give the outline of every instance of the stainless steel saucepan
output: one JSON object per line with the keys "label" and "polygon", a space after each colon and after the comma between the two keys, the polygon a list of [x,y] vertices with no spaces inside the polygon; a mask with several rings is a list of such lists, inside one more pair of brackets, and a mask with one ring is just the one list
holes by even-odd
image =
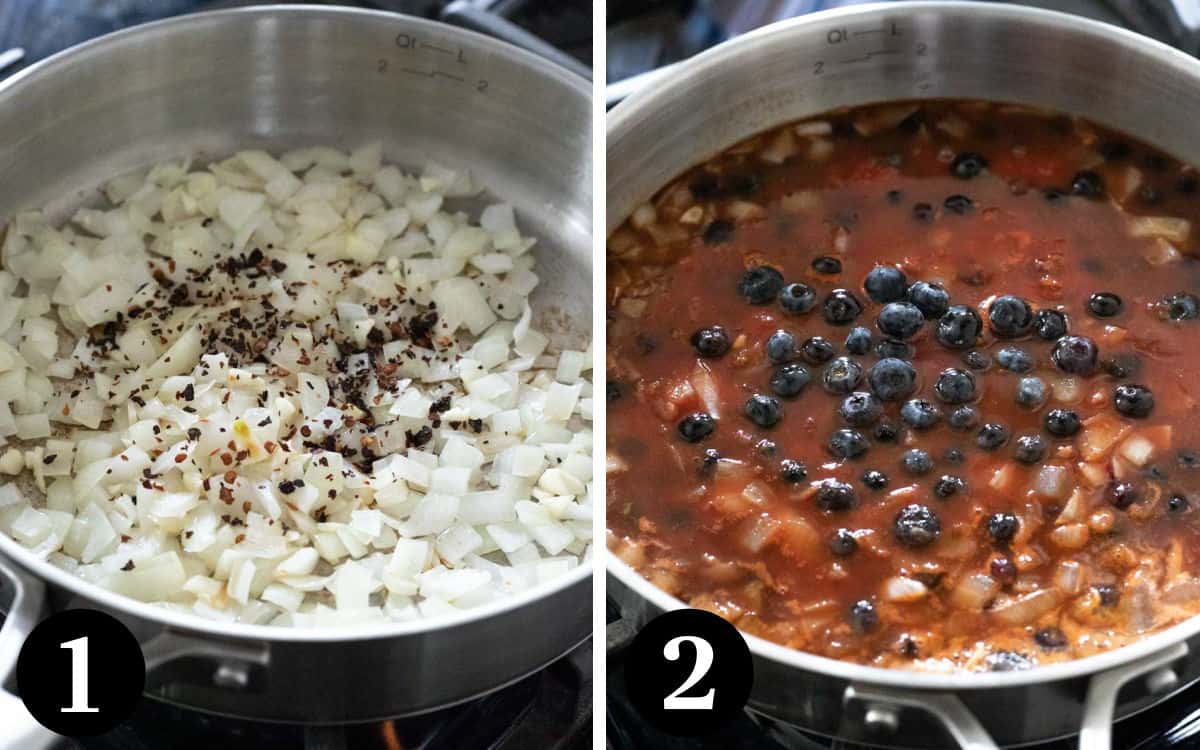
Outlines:
{"label": "stainless steel saucepan", "polygon": [[[591,96],[587,82],[528,53],[471,32],[392,14],[307,6],[276,6],[189,16],[138,27],[89,42],[28,68],[0,85],[0,218],[22,209],[49,205],[61,216],[99,196],[95,189],[109,178],[171,157],[220,158],[242,148],[282,149],[324,143],[348,148],[380,140],[387,159],[416,169],[432,158],[451,167],[465,167],[495,194],[514,204],[523,230],[539,239],[536,251],[541,281],[534,302],[566,339],[577,343],[591,333]],[[315,723],[363,721],[411,714],[459,702],[510,683],[549,663],[587,638],[591,628],[591,576],[587,565],[531,591],[454,616],[428,621],[307,631],[209,622],[117,596],[42,562],[4,535],[0,535],[0,607],[8,613],[0,634],[0,682],[10,691],[17,652],[29,630],[44,614],[70,607],[100,608],[120,618],[141,640],[149,668],[147,697],[201,710],[246,718]],[[0,726],[13,747],[29,748],[38,734],[19,700],[0,689]]]}
{"label": "stainless steel saucepan", "polygon": [[[1120,29],[1066,15],[999,4],[952,2],[917,2],[855,7],[803,17],[743,36],[684,63],[669,76],[623,102],[609,114],[607,134],[607,228],[611,233],[639,204],[687,168],[742,139],[776,125],[836,108],[891,100],[933,98],[980,98],[1036,105],[1080,115],[1153,143],[1189,163],[1200,163],[1200,62],[1164,45]],[[967,747],[979,750],[1076,735],[1087,750],[1109,747],[1112,722],[1145,709],[1200,678],[1200,618],[1195,618],[1136,644],[1097,656],[1016,673],[934,675],[861,666],[800,652],[748,636],[757,669],[751,708],[811,731],[852,740],[912,748]],[[635,622],[683,605],[609,554],[609,590]]]}

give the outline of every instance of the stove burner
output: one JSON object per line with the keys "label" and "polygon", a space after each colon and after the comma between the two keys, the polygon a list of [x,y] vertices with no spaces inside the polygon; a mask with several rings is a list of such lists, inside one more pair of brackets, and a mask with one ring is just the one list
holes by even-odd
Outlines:
{"label": "stove burner", "polygon": [[77,740],[78,750],[148,750],[204,748],[275,750],[515,750],[534,748],[549,750],[583,750],[591,745],[591,671],[592,649],[589,641],[544,669],[511,686],[464,704],[417,716],[367,724],[323,726],[306,726],[249,721],[204,714],[155,700],[144,700],[129,721],[103,736]]}

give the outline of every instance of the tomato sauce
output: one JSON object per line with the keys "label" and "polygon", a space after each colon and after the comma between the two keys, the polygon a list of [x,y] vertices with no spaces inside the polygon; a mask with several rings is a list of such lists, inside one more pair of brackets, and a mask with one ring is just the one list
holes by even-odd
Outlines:
{"label": "tomato sauce", "polygon": [[1010,670],[1104,651],[1181,620],[1200,610],[1200,420],[1192,417],[1198,393],[1200,265],[1193,226],[1200,216],[1196,171],[1145,144],[1079,119],[997,103],[943,101],[859,108],[781,127],[733,147],[673,181],[610,236],[608,246],[608,542],[612,551],[670,594],[732,620],[740,629],[795,648],[860,663],[933,670]]}

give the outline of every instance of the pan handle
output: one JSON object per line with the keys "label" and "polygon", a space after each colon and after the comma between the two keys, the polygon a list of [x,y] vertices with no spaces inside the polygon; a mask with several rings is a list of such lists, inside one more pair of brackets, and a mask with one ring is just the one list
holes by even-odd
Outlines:
{"label": "pan handle", "polygon": [[13,597],[0,630],[0,727],[4,727],[3,736],[0,736],[0,748],[7,750],[46,750],[60,746],[61,737],[47,729],[35,720],[19,697],[14,693],[16,664],[23,643],[39,620],[45,600],[45,585],[38,579],[20,570],[0,556],[0,584],[13,590]]}
{"label": "pan handle", "polygon": [[1189,650],[1186,642],[1182,642],[1161,651],[1113,669],[1094,675],[1089,682],[1079,740],[1080,750],[1091,750],[1095,748],[1111,748],[1113,723],[1118,694],[1123,686],[1133,680],[1144,676],[1147,690],[1152,694],[1165,692],[1178,685],[1179,677],[1169,664],[1187,656]]}
{"label": "pan handle", "polygon": [[[1146,689],[1150,694],[1164,693],[1179,685],[1179,676],[1170,665],[1189,654],[1187,642],[1181,642],[1166,649],[1113,669],[1095,674],[1090,678],[1084,704],[1078,747],[1082,750],[1107,750],[1112,747],[1112,730],[1119,691],[1134,679],[1144,678]],[[873,685],[852,684],[845,689],[843,702],[858,701],[864,703],[867,710],[865,720],[868,726],[894,731],[898,728],[899,718],[895,708],[902,707],[919,709],[933,715],[963,750],[996,750],[998,746],[975,716],[953,692],[914,692]]]}
{"label": "pan handle", "polygon": [[860,701],[867,707],[865,720],[869,727],[894,731],[898,728],[897,707],[915,708],[932,715],[947,731],[962,750],[998,750],[998,746],[975,716],[955,694],[946,692],[916,692],[873,685],[851,684],[845,690],[842,702]]}
{"label": "pan handle", "polygon": [[147,690],[176,683],[194,683],[195,679],[176,669],[177,663],[197,659],[211,670],[208,684],[221,689],[252,693],[265,679],[270,661],[270,648],[266,642],[233,642],[166,629],[141,645],[146,664]]}

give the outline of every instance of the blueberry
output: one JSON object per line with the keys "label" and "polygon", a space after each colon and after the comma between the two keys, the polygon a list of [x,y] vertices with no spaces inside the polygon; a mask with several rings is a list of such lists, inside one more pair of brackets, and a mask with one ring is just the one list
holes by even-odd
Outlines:
{"label": "blueberry", "polygon": [[826,367],[823,373],[823,384],[826,391],[833,394],[847,394],[853,391],[863,379],[863,368],[859,363],[847,357],[838,357],[830,362]]}
{"label": "blueberry", "polygon": [[829,323],[835,325],[846,325],[854,321],[862,311],[862,304],[848,289],[834,289],[826,299],[823,308],[823,317]]}
{"label": "blueberry", "polygon": [[850,484],[835,479],[827,479],[819,483],[815,498],[817,506],[822,510],[831,511],[842,511],[852,509],[857,503],[857,496],[855,490]]}
{"label": "blueberry", "polygon": [[1191,449],[1181,449],[1176,456],[1176,461],[1180,468],[1190,470],[1195,470],[1200,468],[1200,453]]}
{"label": "blueberry", "polygon": [[884,305],[877,318],[876,323],[880,331],[886,336],[897,339],[904,340],[909,339],[918,332],[924,321],[924,316],[916,306],[907,302],[891,302]]}
{"label": "blueberry", "polygon": [[716,420],[709,414],[700,412],[687,415],[678,423],[678,433],[686,442],[693,443],[699,442],[713,433],[716,427]]}
{"label": "blueberry", "polygon": [[976,152],[964,152],[957,155],[951,163],[951,174],[960,179],[966,180],[976,177],[986,169],[988,165],[987,160],[980,154]]}
{"label": "blueberry", "polygon": [[1155,403],[1153,393],[1145,386],[1134,384],[1124,384],[1116,387],[1114,391],[1114,405],[1117,411],[1125,416],[1135,418],[1143,418],[1147,416],[1153,411]]}
{"label": "blueberry", "polygon": [[817,300],[817,291],[807,284],[800,282],[794,282],[783,287],[779,294],[779,301],[784,310],[790,313],[801,314],[806,313],[815,307]]}
{"label": "blueberry", "polygon": [[887,420],[881,420],[876,426],[873,433],[875,439],[880,442],[894,442],[899,436],[899,429],[895,424]]}
{"label": "blueberry", "polygon": [[1008,442],[1009,438],[1009,430],[1003,425],[996,423],[986,423],[979,430],[976,436],[976,443],[979,448],[989,451],[998,449]]}
{"label": "blueberry", "polygon": [[938,516],[929,507],[919,504],[910,504],[899,511],[894,521],[893,528],[895,536],[901,544],[911,547],[923,547],[935,541],[940,534],[941,526]]}
{"label": "blueberry", "polygon": [[984,352],[977,350],[972,350],[963,354],[963,361],[971,370],[978,371],[985,371],[991,367],[991,358]]}
{"label": "blueberry", "polygon": [[1051,353],[1052,360],[1059,369],[1070,374],[1089,375],[1095,370],[1098,353],[1095,343],[1089,338],[1082,336],[1068,335],[1060,338],[1055,343]]}
{"label": "blueberry", "polygon": [[1027,376],[1021,378],[1018,382],[1015,399],[1018,404],[1026,408],[1033,409],[1040,408],[1045,402],[1048,396],[1046,382],[1035,376]]}
{"label": "blueberry", "polygon": [[802,365],[798,363],[788,363],[775,369],[770,379],[770,387],[773,393],[784,398],[793,398],[799,395],[811,381],[811,376],[808,370]]}
{"label": "blueberry", "polygon": [[760,394],[755,394],[745,403],[744,413],[753,423],[760,427],[769,428],[777,424],[783,417],[782,406],[776,398]]}
{"label": "blueberry", "polygon": [[1068,642],[1067,638],[1061,629],[1054,627],[1046,627],[1035,632],[1034,639],[1039,646],[1045,650],[1057,650],[1065,648]]}
{"label": "blueberry", "polygon": [[1163,300],[1167,316],[1172,320],[1193,320],[1200,317],[1200,299],[1193,295],[1185,292],[1181,292],[1171,295]]}
{"label": "blueberry", "polygon": [[1033,313],[1028,303],[1021,298],[1011,295],[1002,295],[994,300],[988,310],[988,318],[991,328],[999,337],[1015,337],[1023,335],[1029,331],[1033,324]]}
{"label": "blueberry", "polygon": [[854,631],[861,634],[871,631],[877,627],[879,622],[879,617],[875,607],[869,600],[859,600],[852,605],[849,612],[849,623]]}
{"label": "blueberry", "polygon": [[852,329],[846,337],[844,345],[847,352],[856,355],[862,355],[866,354],[871,350],[872,342],[872,334],[869,328],[859,326]]}
{"label": "blueberry", "polygon": [[883,411],[882,403],[871,393],[860,391],[846,396],[839,408],[839,415],[848,425],[856,427],[866,427],[876,424],[882,415]]}
{"label": "blueberry", "polygon": [[941,372],[935,384],[935,392],[942,401],[948,404],[961,404],[969,402],[975,397],[976,389],[976,383],[974,375],[967,371],[956,368],[948,368]]}
{"label": "blueberry", "polygon": [[1107,607],[1115,606],[1120,598],[1120,591],[1113,585],[1102,584],[1093,587],[1099,596],[1101,605]]}
{"label": "blueberry", "polygon": [[936,339],[946,347],[965,349],[974,346],[982,330],[982,322],[978,314],[971,308],[964,305],[952,305],[938,321],[935,332]]}
{"label": "blueberry", "polygon": [[1170,496],[1167,502],[1167,511],[1174,513],[1180,513],[1188,510],[1190,504],[1187,498],[1181,494],[1175,493]]}
{"label": "blueberry", "polygon": [[918,221],[930,221],[934,216],[934,209],[930,203],[920,202],[913,205],[912,210],[912,217]]}
{"label": "blueberry", "polygon": [[941,499],[946,499],[956,495],[964,490],[966,486],[965,482],[962,478],[952,475],[943,475],[935,481],[933,488],[934,495]]}
{"label": "blueberry", "polygon": [[780,328],[774,332],[768,337],[765,347],[768,358],[776,364],[787,362],[793,359],[796,354],[796,340],[793,334]]}
{"label": "blueberry", "polygon": [[907,278],[901,270],[893,266],[877,266],[868,273],[864,282],[864,289],[868,297],[875,302],[882,304],[896,301],[904,298],[908,288]]}
{"label": "blueberry", "polygon": [[841,273],[842,269],[842,264],[840,260],[831,256],[821,256],[816,258],[812,262],[812,267],[817,273],[827,275],[833,275]]}
{"label": "blueberry", "polygon": [[880,341],[876,347],[876,353],[879,358],[893,358],[905,360],[911,360],[914,355],[914,350],[912,346],[905,342],[893,339],[884,338]]}
{"label": "blueberry", "polygon": [[1129,482],[1113,482],[1108,485],[1105,490],[1105,497],[1110,504],[1119,509],[1123,510],[1127,508],[1139,499],[1140,494],[1136,486]]}
{"label": "blueberry", "polygon": [[1001,650],[990,654],[984,659],[989,671],[996,672],[1009,672],[1022,671],[1033,668],[1034,664],[1029,658],[1021,654],[1007,650]]}
{"label": "blueberry", "polygon": [[924,475],[933,469],[933,460],[927,451],[915,448],[907,451],[902,455],[901,462],[904,469],[909,473],[915,475]]}
{"label": "blueberry", "polygon": [[862,476],[863,484],[870,489],[875,490],[883,490],[888,484],[888,476],[881,471],[873,469],[869,469],[864,472]]}
{"label": "blueberry", "polygon": [[1088,308],[1091,313],[1097,317],[1105,318],[1117,316],[1123,310],[1123,301],[1118,295],[1108,292],[1097,292],[1090,296],[1088,302]]}
{"label": "blueberry", "polygon": [[1002,556],[996,556],[992,558],[989,566],[989,570],[993,578],[1002,583],[1007,584],[1012,583],[1017,578],[1018,571],[1015,565],[1008,557]]}
{"label": "blueberry", "polygon": [[769,266],[758,266],[745,271],[737,286],[737,293],[752,305],[765,305],[775,300],[783,289],[784,281],[782,274],[777,270]]}
{"label": "blueberry", "polygon": [[978,409],[971,405],[964,405],[956,408],[951,412],[947,420],[950,427],[957,430],[964,431],[972,429],[978,425],[981,417]]}
{"label": "blueberry", "polygon": [[720,452],[713,448],[707,448],[701,459],[700,470],[702,474],[710,474],[714,472],[721,458]]}
{"label": "blueberry", "polygon": [[824,338],[819,336],[813,336],[806,340],[801,347],[801,354],[804,359],[811,364],[816,365],[825,363],[832,359],[835,353],[835,349],[834,345]]}
{"label": "blueberry", "polygon": [[708,358],[720,357],[728,351],[731,344],[729,335],[722,326],[712,326],[698,330],[691,336],[691,344],[700,356]]}
{"label": "blueberry", "polygon": [[868,379],[871,389],[877,397],[884,401],[899,401],[905,399],[916,390],[916,372],[910,363],[896,358],[886,358],[878,361],[871,368],[868,374]]}
{"label": "blueberry", "polygon": [[941,420],[941,411],[936,405],[923,399],[913,399],[904,403],[900,412],[901,420],[915,429],[920,430],[927,430],[936,425]]}
{"label": "blueberry", "polygon": [[1055,340],[1067,334],[1068,328],[1066,316],[1060,311],[1048,309],[1040,309],[1034,315],[1033,328],[1038,337],[1044,340]]}
{"label": "blueberry", "polygon": [[763,438],[756,443],[755,448],[756,452],[761,456],[769,458],[774,456],[777,452],[778,447],[776,442],[772,440]]}
{"label": "blueberry", "polygon": [[1022,435],[1017,438],[1014,456],[1019,463],[1034,464],[1040,462],[1045,456],[1047,448],[1045,441],[1040,435]]}
{"label": "blueberry", "polygon": [[996,352],[996,360],[999,366],[1006,370],[1016,373],[1026,373],[1033,369],[1034,365],[1033,357],[1024,350],[1016,347],[1009,346],[1002,348]]}
{"label": "blueberry", "polygon": [[998,512],[991,515],[986,522],[986,528],[993,541],[999,544],[1009,543],[1015,536],[1019,528],[1019,519],[1014,515],[1007,512]]}
{"label": "blueberry", "polygon": [[611,403],[620,400],[624,395],[627,387],[621,382],[610,377],[607,381],[606,386],[606,402]]}
{"label": "blueberry", "polygon": [[946,209],[951,212],[960,215],[964,215],[971,211],[974,207],[974,202],[967,196],[960,194],[955,194],[947,197],[943,204]]}
{"label": "blueberry", "polygon": [[848,429],[838,429],[833,432],[828,441],[826,446],[830,453],[839,458],[849,459],[858,457],[866,453],[869,447],[867,439],[859,431]]}
{"label": "blueberry", "polygon": [[792,459],[785,459],[780,462],[779,469],[779,476],[782,481],[791,484],[796,484],[804,480],[808,474],[805,466],[802,462]]}
{"label": "blueberry", "polygon": [[950,297],[948,292],[939,284],[922,281],[916,281],[909,288],[907,294],[908,301],[917,306],[927,320],[935,320],[943,316],[950,307]]}
{"label": "blueberry", "polygon": [[1092,171],[1080,171],[1073,177],[1071,185],[1071,192],[1075,195],[1082,197],[1095,199],[1101,197],[1104,193],[1104,188],[1102,179],[1098,174]]}
{"label": "blueberry", "polygon": [[834,556],[845,557],[854,553],[858,547],[857,541],[853,533],[847,529],[841,528],[835,532],[830,541],[830,550]]}
{"label": "blueberry", "polygon": [[946,462],[954,464],[961,464],[965,460],[965,456],[962,450],[953,447],[946,450],[943,457]]}
{"label": "blueberry", "polygon": [[735,226],[733,222],[725,219],[716,219],[706,226],[702,234],[702,239],[705,244],[710,246],[724,243],[729,241],[734,234]]}

